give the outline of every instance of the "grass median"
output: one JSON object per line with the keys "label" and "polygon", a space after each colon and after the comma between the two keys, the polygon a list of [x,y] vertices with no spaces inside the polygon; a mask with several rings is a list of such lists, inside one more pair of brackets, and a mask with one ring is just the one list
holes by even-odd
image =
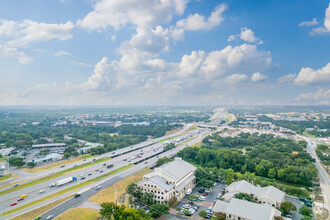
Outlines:
{"label": "grass median", "polygon": [[63,160],[49,164],[37,167],[31,168],[24,168],[20,170],[22,170],[28,172],[35,173],[44,171],[55,168],[59,167],[63,165],[71,164],[82,160],[94,157],[89,154],[85,154],[87,155],[81,155],[77,157],[65,160]]}
{"label": "grass median", "polygon": [[[135,165],[130,164],[112,171],[103,175],[97,177],[93,179],[88,180],[79,184],[75,185],[63,190],[53,194],[40,199],[24,205],[6,212],[1,215],[4,216],[14,213],[18,211],[29,207],[48,200],[54,198],[55,198],[68,192],[73,191],[88,185],[92,183],[96,182],[109,176],[110,176],[134,166]],[[72,195],[75,194],[74,192]]]}
{"label": "grass median", "polygon": [[70,169],[63,170],[59,172],[31,181],[13,188],[8,189],[0,192],[0,196],[3,195],[28,187],[44,182],[70,173],[90,166],[104,162],[109,160],[112,158],[102,158],[91,162],[87,162],[78,166],[69,168]]}
{"label": "grass median", "polygon": [[17,175],[12,173],[8,173],[10,174],[5,176],[0,177],[0,182],[6,181],[7,180],[11,178],[16,178],[19,176]]}

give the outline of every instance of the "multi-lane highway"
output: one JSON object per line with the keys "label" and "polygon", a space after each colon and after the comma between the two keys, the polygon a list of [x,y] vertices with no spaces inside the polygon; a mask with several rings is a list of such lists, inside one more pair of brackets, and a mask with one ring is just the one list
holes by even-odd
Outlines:
{"label": "multi-lane highway", "polygon": [[[185,135],[186,128],[179,132],[166,137],[159,138],[122,149],[104,154],[97,157],[95,159],[112,156],[114,158],[106,162],[106,164],[113,164],[114,166],[108,169],[103,163],[95,165],[79,170],[73,172],[38,184],[21,189],[11,193],[8,193],[0,197],[1,201],[1,206],[2,212],[6,212],[23,204],[29,203],[31,202],[60,191],[81,182],[91,179],[132,163],[137,165],[140,160],[144,162],[133,168],[128,169],[125,173],[128,173],[132,170],[138,169],[137,167],[143,167],[150,166],[153,161],[157,161],[157,156],[159,153],[161,157],[175,154],[179,150],[187,145],[180,146],[163,154],[163,147],[165,144],[156,142],[157,140],[176,136],[174,140],[178,139],[177,135],[182,135],[180,139],[190,138],[198,136],[199,138],[194,139],[194,143],[201,141],[203,134],[208,131],[205,129],[200,129],[192,131]],[[60,187],[49,187],[50,184],[73,175],[78,178],[78,180],[64,185]],[[37,175],[40,179],[41,176],[49,175],[49,172],[57,172],[65,168],[56,168],[52,170],[49,170]],[[10,206],[13,202],[17,202],[17,199],[24,194],[29,194],[23,201],[18,202],[18,204],[14,206]],[[88,160],[73,164],[69,167],[92,161],[92,159],[88,159]],[[86,178],[81,181],[80,175],[84,175]],[[40,190],[46,190],[41,194]],[[153,158],[146,161],[145,160],[149,158]],[[140,155],[140,157],[136,157],[136,155]],[[108,178],[102,181],[107,181]]]}

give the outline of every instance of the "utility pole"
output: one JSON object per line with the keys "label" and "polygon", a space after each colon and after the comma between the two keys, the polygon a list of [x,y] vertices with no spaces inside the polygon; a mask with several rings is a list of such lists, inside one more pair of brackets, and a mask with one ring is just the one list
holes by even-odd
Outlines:
{"label": "utility pole", "polygon": [[115,186],[115,203],[117,206],[117,188]]}

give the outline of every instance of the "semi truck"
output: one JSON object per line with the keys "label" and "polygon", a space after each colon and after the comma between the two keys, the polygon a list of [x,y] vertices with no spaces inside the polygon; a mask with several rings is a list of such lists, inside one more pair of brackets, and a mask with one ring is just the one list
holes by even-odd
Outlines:
{"label": "semi truck", "polygon": [[56,185],[59,186],[60,186],[73,181],[76,181],[78,179],[75,177],[70,177],[63,179],[56,182]]}

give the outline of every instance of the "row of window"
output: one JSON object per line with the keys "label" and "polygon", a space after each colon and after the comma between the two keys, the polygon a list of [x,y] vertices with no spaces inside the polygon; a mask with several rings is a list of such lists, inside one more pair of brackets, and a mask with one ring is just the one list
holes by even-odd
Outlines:
{"label": "row of window", "polygon": [[151,193],[156,193],[161,194],[159,193],[164,194],[164,192],[156,191],[147,189],[143,189],[144,191],[153,192]]}
{"label": "row of window", "polygon": [[148,184],[149,185],[145,184],[144,183],[145,186],[157,188],[156,184],[155,186]]}

